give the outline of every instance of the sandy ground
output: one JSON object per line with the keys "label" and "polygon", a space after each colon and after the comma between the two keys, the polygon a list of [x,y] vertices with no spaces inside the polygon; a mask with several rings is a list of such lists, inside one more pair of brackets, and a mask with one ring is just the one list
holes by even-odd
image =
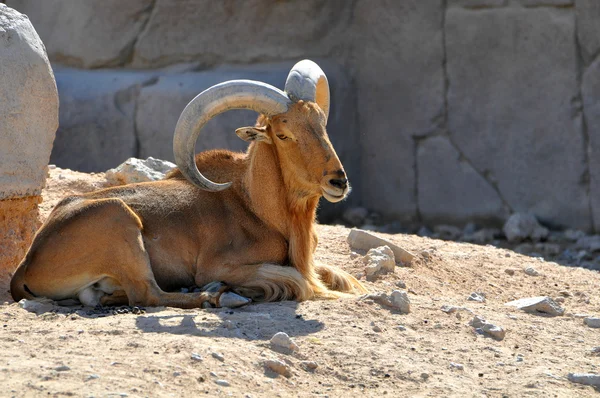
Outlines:
{"label": "sandy ground", "polygon": [[[566,379],[568,372],[600,374],[600,353],[593,350],[600,345],[600,330],[584,325],[581,314],[600,316],[600,273],[593,271],[567,267],[494,247],[441,241],[410,235],[386,235],[393,242],[417,254],[413,267],[400,267],[375,282],[364,282],[372,292],[390,292],[405,282],[412,305],[410,314],[402,315],[369,300],[349,299],[334,301],[287,302],[251,305],[241,309],[182,310],[169,308],[146,309],[141,314],[92,311],[78,307],[55,309],[37,315],[21,308],[9,298],[4,285],[0,298],[7,301],[0,308],[0,396],[195,396],[199,395],[240,397],[303,396],[352,397],[356,396],[567,397],[599,396],[592,387],[574,384]],[[320,240],[316,259],[357,274],[365,269],[360,257],[353,260],[346,240],[349,230],[343,227],[319,226]],[[41,209],[44,217],[65,194],[95,189],[103,184],[103,175],[86,175],[52,168]],[[504,305],[514,299],[543,295],[564,300],[565,316],[555,317],[532,315]],[[476,333],[468,324],[475,314],[507,330],[502,342]],[[268,339],[282,330],[298,344],[299,350],[293,353],[272,349]],[[290,378],[265,370],[264,362],[276,358],[290,366]],[[485,293],[485,304],[466,300],[473,291]],[[449,315],[441,310],[443,304],[469,308]],[[522,268],[532,266],[541,274],[529,277]]]}

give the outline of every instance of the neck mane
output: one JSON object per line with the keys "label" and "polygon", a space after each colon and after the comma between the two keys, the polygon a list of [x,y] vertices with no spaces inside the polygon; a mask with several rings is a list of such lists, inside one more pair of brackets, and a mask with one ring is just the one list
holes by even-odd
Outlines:
{"label": "neck mane", "polygon": [[313,255],[317,242],[317,237],[314,227],[318,203],[320,196],[306,193],[301,190],[295,190],[293,186],[294,182],[286,178],[282,170],[281,163],[274,145],[261,142],[254,142],[249,145],[247,156],[248,168],[243,179],[243,189],[248,194],[252,208],[259,218],[282,234],[289,243],[288,252],[290,264],[298,270],[310,283],[314,280],[316,285],[321,285],[314,270]]}

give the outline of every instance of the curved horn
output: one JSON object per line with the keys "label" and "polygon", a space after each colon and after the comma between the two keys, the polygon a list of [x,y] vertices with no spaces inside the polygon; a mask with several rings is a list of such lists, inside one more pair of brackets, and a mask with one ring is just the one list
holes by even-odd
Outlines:
{"label": "curved horn", "polygon": [[328,119],[330,103],[330,94],[328,80],[322,69],[315,63],[309,60],[302,60],[294,65],[288,75],[285,86],[285,92],[295,101],[300,100],[316,102],[320,107]]}
{"label": "curved horn", "polygon": [[174,138],[174,155],[176,163],[184,176],[191,182],[202,189],[210,191],[220,191],[229,187],[231,182],[219,184],[211,181],[200,173],[195,162],[195,144],[202,128],[209,120],[219,114],[232,109],[249,109],[270,116],[286,112],[291,101],[283,91],[265,83],[248,80],[232,80],[211,87],[196,96],[185,108],[180,116],[175,129]]}

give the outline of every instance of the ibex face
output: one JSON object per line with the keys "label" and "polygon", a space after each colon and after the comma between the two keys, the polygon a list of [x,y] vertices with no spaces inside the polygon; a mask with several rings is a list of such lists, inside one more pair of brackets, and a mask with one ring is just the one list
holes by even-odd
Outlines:
{"label": "ibex face", "polygon": [[276,150],[287,185],[295,188],[296,194],[304,196],[324,196],[329,202],[337,202],[342,200],[348,195],[350,188],[342,165],[330,141],[325,127],[327,120],[324,111],[315,103],[300,100],[290,106],[287,112],[269,118],[260,116],[256,127],[245,127],[236,130],[236,134],[246,141],[261,141],[275,146]]}

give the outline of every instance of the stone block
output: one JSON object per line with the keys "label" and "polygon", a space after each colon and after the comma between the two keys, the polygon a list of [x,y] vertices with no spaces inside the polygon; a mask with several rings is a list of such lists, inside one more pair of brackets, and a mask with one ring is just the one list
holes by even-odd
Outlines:
{"label": "stone block", "polygon": [[330,53],[332,47],[345,38],[345,31],[352,14],[352,2],[341,0],[305,0],[283,1],[261,0],[214,1],[210,0],[185,0],[174,3],[169,0],[156,0],[152,14],[146,27],[136,43],[132,62],[135,67],[158,67],[180,62],[195,61],[206,67],[226,63],[251,63],[287,59],[324,56]]}
{"label": "stone block", "polygon": [[417,208],[415,186],[415,154],[416,144],[413,137],[427,135],[440,128],[444,113],[443,33],[442,28],[444,12],[443,1],[422,1],[418,0],[392,1],[379,0],[373,1],[359,0],[356,5],[353,24],[353,62],[357,84],[357,107],[360,113],[360,141],[355,144],[361,146],[362,205],[383,215],[404,222],[416,221]]}
{"label": "stone block", "polygon": [[60,167],[87,172],[105,171],[120,164],[129,158],[137,155],[138,140],[136,136],[135,116],[137,97],[142,86],[156,80],[155,75],[149,72],[134,72],[111,70],[90,71],[69,69],[62,69],[56,71],[56,78],[60,99],[60,123],[50,161]]}
{"label": "stone block", "polygon": [[558,226],[568,226],[588,231],[592,228],[586,180],[587,167],[578,97],[577,61],[574,12],[572,8],[539,7],[533,8],[520,8],[514,7],[482,10],[448,9],[446,17],[447,69],[449,84],[448,97],[448,117],[449,131],[453,142],[479,173],[495,184],[512,211],[533,213],[542,221]]}
{"label": "stone block", "polygon": [[58,98],[55,80],[42,43],[27,17],[0,3],[0,200],[14,198],[39,195],[44,185],[48,161],[58,123]]}
{"label": "stone block", "polygon": [[590,64],[600,51],[600,2],[596,0],[575,0],[575,7],[577,22],[577,36],[581,51],[582,56],[585,64]]}
{"label": "stone block", "polygon": [[122,65],[130,59],[135,41],[149,18],[153,2],[152,0],[104,0],[100,1],[88,0],[7,0],[7,4],[28,15],[46,46],[50,59],[54,62],[76,67],[91,68],[105,67]]}
{"label": "stone block", "polygon": [[591,209],[594,222],[594,228],[596,232],[600,231],[600,59],[596,59],[585,71],[582,78],[582,96],[588,136],[588,149]]}
{"label": "stone block", "polygon": [[452,145],[447,137],[437,136],[427,139],[420,143],[417,151],[418,191],[419,210],[423,221],[430,224],[443,222],[458,225],[463,225],[470,221],[501,224],[509,213],[506,207],[492,185],[470,165]]}

